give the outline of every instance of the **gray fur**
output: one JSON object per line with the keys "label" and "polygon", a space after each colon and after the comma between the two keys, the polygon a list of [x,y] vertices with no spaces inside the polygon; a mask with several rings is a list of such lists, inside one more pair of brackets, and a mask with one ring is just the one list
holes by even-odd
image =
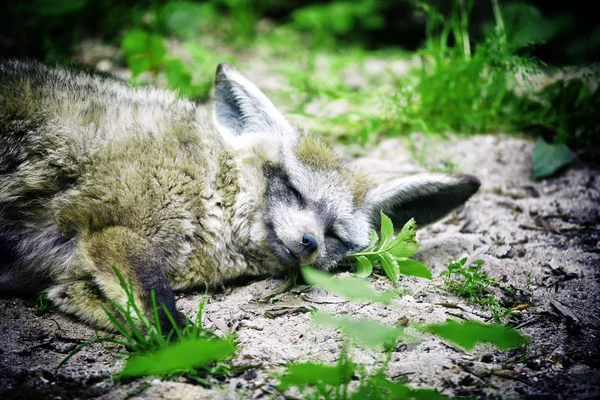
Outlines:
{"label": "gray fur", "polygon": [[436,220],[466,201],[480,185],[474,177],[459,175],[424,175],[417,178],[397,178],[375,185],[369,178],[344,167],[322,143],[289,123],[260,90],[230,64],[222,63],[217,70],[215,106],[212,110],[178,98],[172,93],[152,88],[134,88],[115,78],[91,72],[53,68],[34,62],[9,61],[0,64],[0,257],[0,293],[8,293],[44,285],[49,298],[62,310],[109,329],[110,325],[100,306],[126,301],[111,268],[114,264],[137,286],[136,296],[147,308],[151,289],[171,312],[176,313],[173,291],[203,284],[219,284],[241,276],[281,275],[306,263],[328,271],[347,254],[367,247],[370,227],[377,227],[379,210],[387,211],[398,225],[414,214],[420,226]]}

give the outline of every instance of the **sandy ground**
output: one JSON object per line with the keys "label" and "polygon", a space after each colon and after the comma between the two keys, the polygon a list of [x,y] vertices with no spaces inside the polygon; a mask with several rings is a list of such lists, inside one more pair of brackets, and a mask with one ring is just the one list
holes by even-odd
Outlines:
{"label": "sandy ground", "polygon": [[[393,325],[400,319],[422,323],[440,322],[452,317],[464,320],[485,320],[489,313],[446,292],[439,275],[450,260],[467,256],[484,260],[483,269],[518,293],[512,298],[500,291],[495,294],[512,306],[529,303],[530,307],[513,313],[508,323],[531,339],[525,355],[521,349],[502,352],[484,344],[467,353],[433,336],[418,334],[420,343],[396,346],[388,371],[390,379],[406,379],[413,386],[435,388],[446,394],[483,398],[590,399],[600,397],[600,236],[600,181],[597,171],[579,163],[553,179],[536,182],[530,176],[531,141],[490,135],[440,140],[416,134],[404,140],[390,139],[350,162],[358,168],[379,171],[421,170],[454,165],[457,171],[475,174],[482,182],[481,190],[463,207],[441,221],[418,232],[421,247],[415,257],[433,269],[434,281],[403,277],[398,286],[409,293],[386,306],[344,301],[314,289],[283,294],[275,305],[259,303],[255,298],[283,283],[278,279],[267,279],[229,288],[225,292],[209,293],[205,311],[205,325],[220,334],[236,332],[241,346],[235,364],[251,366],[208,390],[183,380],[170,382],[149,378],[117,383],[110,376],[124,365],[101,345],[94,345],[75,356],[64,368],[55,369],[60,360],[79,343],[96,335],[92,329],[54,311],[37,316],[33,299],[0,299],[0,399],[124,399],[279,398],[272,373],[291,361],[336,362],[342,337],[336,330],[315,327],[301,306],[353,316],[368,316]],[[369,366],[379,365],[385,354],[372,350],[356,349],[351,352],[354,361]],[[178,296],[178,308],[187,313],[194,311],[203,295],[190,293]],[[392,289],[391,281],[378,275],[369,279],[377,289]],[[289,312],[272,313],[287,305]]]}
{"label": "sandy ground", "polygon": [[[439,276],[450,260],[465,257],[484,260],[483,269],[513,290],[514,296],[498,289],[494,294],[509,306],[530,305],[523,310],[514,312],[506,322],[531,339],[525,355],[522,349],[501,352],[483,344],[468,353],[433,336],[414,333],[420,342],[397,345],[387,372],[391,380],[407,380],[412,386],[434,388],[449,396],[461,395],[475,398],[584,399],[600,398],[600,182],[598,171],[578,162],[557,177],[538,182],[532,180],[530,161],[533,143],[525,139],[490,135],[442,140],[414,133],[410,138],[386,140],[357,158],[344,157],[356,168],[376,172],[397,172],[448,169],[476,175],[482,182],[481,190],[461,209],[417,233],[421,246],[415,257],[433,270],[434,281],[404,277],[397,286],[408,293],[387,306],[345,301],[314,289],[285,293],[274,305],[257,302],[257,298],[281,285],[283,280],[265,279],[208,293],[204,319],[205,326],[221,335],[236,332],[241,347],[233,362],[248,368],[231,376],[213,379],[214,386],[209,390],[182,379],[171,381],[149,378],[117,382],[111,376],[123,367],[123,362],[98,343],[80,352],[65,366],[57,370],[56,365],[79,344],[96,336],[91,328],[53,310],[36,316],[35,299],[0,298],[0,399],[214,399],[257,399],[280,398],[273,375],[285,365],[294,361],[336,362],[342,338],[335,330],[314,327],[307,308],[355,316],[368,316],[389,324],[441,322],[450,319],[489,321],[490,313],[447,292]],[[242,70],[266,92],[294,102],[278,73],[278,62],[268,55],[263,58],[251,55]],[[360,87],[375,79],[378,87],[386,84],[382,72],[389,67],[400,75],[410,68],[407,61],[366,60],[361,69],[347,71],[346,84]],[[346,111],[347,103],[341,100],[324,104],[318,100],[306,105],[306,111],[332,117]],[[354,361],[375,369],[386,355],[374,350],[355,349],[350,353]],[[194,313],[203,294],[191,292],[178,296],[178,306],[184,313]],[[378,289],[392,289],[389,279],[375,275],[368,280]],[[112,56],[86,44],[91,57],[108,58]],[[108,63],[107,68],[126,78],[128,72]],[[338,148],[341,154],[357,154],[357,148]]]}

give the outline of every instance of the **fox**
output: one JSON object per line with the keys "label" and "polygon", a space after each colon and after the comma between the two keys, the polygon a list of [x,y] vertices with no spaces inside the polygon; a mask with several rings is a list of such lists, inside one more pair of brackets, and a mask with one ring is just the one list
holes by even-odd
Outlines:
{"label": "fox", "polygon": [[[135,301],[150,316],[152,291],[156,302],[183,324],[183,317],[176,307],[175,293],[204,285],[223,285],[243,277],[280,277],[308,265],[329,272],[347,255],[368,247],[370,229],[378,230],[382,211],[399,227],[413,217],[420,228],[434,222],[466,203],[479,190],[480,182],[473,174],[427,173],[399,174],[380,179],[347,166],[326,142],[288,120],[250,79],[230,63],[222,62],[217,65],[212,102],[197,103],[181,98],[176,92],[155,87],[134,85],[110,74],[86,68],[45,64],[38,61],[9,59],[0,63],[0,293],[9,296],[43,292],[59,311],[102,329],[113,329],[105,310],[116,304],[124,306],[127,298],[113,267],[133,283]],[[161,325],[171,325],[162,312]]]}

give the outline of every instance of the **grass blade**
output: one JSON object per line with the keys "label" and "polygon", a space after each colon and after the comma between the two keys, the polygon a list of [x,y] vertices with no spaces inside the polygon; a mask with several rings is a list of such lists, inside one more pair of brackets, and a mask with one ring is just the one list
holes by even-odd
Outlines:
{"label": "grass blade", "polygon": [[172,325],[173,328],[169,335],[171,335],[173,331],[175,332],[179,340],[183,340],[183,334],[173,317],[164,304],[161,304],[163,311],[169,320]]}
{"label": "grass blade", "polygon": [[[136,340],[134,337],[120,321],[118,321],[117,317],[109,311],[103,306],[101,306],[103,310],[106,314],[112,326],[123,336],[131,343],[130,347],[135,348]],[[125,312],[123,308],[123,312]]]}

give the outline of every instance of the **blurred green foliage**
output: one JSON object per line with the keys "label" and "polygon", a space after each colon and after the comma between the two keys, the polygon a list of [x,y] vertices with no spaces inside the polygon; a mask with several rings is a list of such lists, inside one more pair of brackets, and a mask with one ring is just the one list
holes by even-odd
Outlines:
{"label": "blurred green foliage", "polygon": [[[164,304],[158,305],[154,291],[151,291],[151,315],[147,315],[136,302],[134,287],[132,279],[125,280],[118,267],[112,266],[126,297],[125,305],[113,303],[111,309],[102,307],[114,330],[119,333],[120,337],[107,337],[99,335],[78,345],[57,365],[59,369],[84,348],[94,343],[108,343],[120,346],[127,351],[114,350],[110,351],[126,359],[124,368],[117,376],[123,378],[152,375],[166,378],[184,376],[189,380],[208,387],[212,385],[204,378],[213,375],[230,375],[235,368],[231,367],[230,361],[237,349],[237,343],[233,334],[218,339],[214,332],[203,327],[203,311],[206,300],[202,299],[199,304],[195,322],[191,322],[189,317],[185,317],[185,326],[179,326]],[[164,331],[159,315],[162,311],[173,327],[168,332]]]}
{"label": "blurred green foliage", "polygon": [[466,349],[470,350],[480,343],[488,342],[501,349],[508,349],[513,348],[527,344],[528,340],[524,337],[515,329],[498,324],[494,325],[487,325],[474,321],[463,321],[459,322],[450,320],[443,324],[435,324],[426,326],[424,330],[437,335]]}
{"label": "blurred green foliage", "polygon": [[[294,387],[307,399],[326,399],[339,400],[362,399],[444,399],[449,398],[434,390],[426,389],[413,389],[402,381],[388,381],[387,369],[398,342],[411,343],[419,343],[420,339],[405,331],[409,328],[425,333],[430,333],[464,348],[470,350],[480,343],[489,343],[501,349],[516,348],[527,344],[528,340],[515,329],[496,324],[490,325],[475,321],[461,322],[450,320],[440,324],[422,325],[418,323],[397,321],[393,326],[369,317],[353,317],[331,314],[316,310],[312,315],[313,323],[318,326],[333,329],[341,335],[339,355],[336,365],[311,362],[305,363],[289,363],[279,378],[278,390],[284,393]],[[349,284],[348,278],[334,279],[327,273],[304,266],[302,273],[308,283],[346,298],[351,301],[360,301],[389,303],[378,296],[373,297],[372,289],[367,290],[371,294],[366,298],[358,298]],[[354,362],[349,355],[353,346],[376,348],[382,349],[385,358],[377,363],[377,368],[370,368]]]}
{"label": "blurred green foliage", "polygon": [[140,29],[136,29],[128,32],[124,38],[121,46],[126,58],[126,63],[132,74],[132,78],[136,79],[141,73],[149,72],[154,79],[159,73],[163,73],[169,86],[173,89],[178,90],[179,94],[185,97],[201,101],[207,98],[212,88],[212,78],[213,66],[205,61],[215,57],[210,52],[192,43],[185,43],[189,53],[192,57],[196,72],[200,72],[198,82],[195,82],[191,68],[179,58],[168,56],[165,45],[163,36]]}
{"label": "blurred green foliage", "polygon": [[[493,14],[487,1],[458,0],[329,0],[207,0],[203,1],[167,0],[25,0],[0,3],[0,48],[3,54],[55,58],[71,53],[86,37],[98,37],[104,40],[118,42],[123,32],[142,22],[148,15],[148,11],[161,14],[163,18],[159,17],[163,29],[188,38],[202,33],[217,34],[225,33],[229,40],[247,42],[257,35],[260,21],[267,19],[278,25],[289,25],[301,31],[312,33],[327,41],[333,37],[337,43],[358,44],[365,48],[401,47],[410,50],[416,50],[426,38],[425,28],[429,16],[423,11],[422,4],[437,9],[443,16],[449,16],[457,3],[472,3],[471,22],[468,29],[469,35],[479,40],[495,29]],[[509,41],[520,45],[532,42],[537,43],[539,57],[554,64],[590,63],[598,60],[600,49],[600,29],[591,10],[595,2],[591,0],[556,3],[539,0],[501,1]]]}
{"label": "blurred green foliage", "polygon": [[[133,82],[150,81],[176,89],[182,96],[203,102],[210,96],[216,64],[220,61],[233,61],[251,52],[275,60],[288,86],[269,95],[292,103],[291,111],[309,118],[315,131],[336,140],[365,144],[382,138],[417,131],[439,134],[449,131],[469,134],[501,131],[530,133],[552,144],[569,146],[584,158],[597,161],[600,145],[598,137],[598,69],[587,69],[588,73],[576,73],[568,79],[554,78],[540,86],[534,83],[540,76],[557,73],[556,66],[596,62],[600,51],[600,31],[591,13],[572,4],[539,1],[409,0],[336,0],[328,1],[306,0],[211,0],[201,1],[179,0],[27,0],[0,4],[0,50],[7,55],[62,61],[80,57],[90,38],[117,48],[110,61],[130,68]],[[365,63],[373,59],[406,60],[413,53],[420,60],[409,73],[399,74],[389,69],[365,78],[366,82],[357,86],[347,82],[346,75],[353,68],[366,77]],[[349,105],[345,111],[323,119],[307,110],[309,103],[345,100]]]}
{"label": "blurred green foliage", "polygon": [[385,23],[384,17],[380,14],[381,2],[376,0],[358,0],[356,1],[334,1],[327,3],[311,5],[294,11],[291,15],[292,26],[302,32],[310,33],[314,42],[318,45],[331,45],[342,38],[358,41],[363,33],[383,27]]}

